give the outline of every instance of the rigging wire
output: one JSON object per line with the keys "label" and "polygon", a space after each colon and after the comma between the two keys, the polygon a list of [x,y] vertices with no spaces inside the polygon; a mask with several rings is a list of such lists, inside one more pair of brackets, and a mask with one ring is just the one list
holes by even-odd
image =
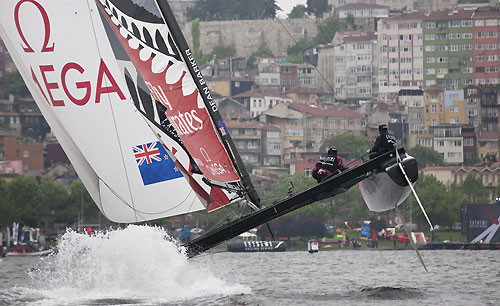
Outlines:
{"label": "rigging wire", "polygon": [[[274,13],[274,17],[273,19],[277,21],[285,31],[295,44],[307,58],[309,62],[314,68],[329,88],[330,92],[333,93],[338,100],[342,100],[335,90],[334,88],[326,78],[317,67],[317,66],[313,64],[313,61],[310,56],[306,53],[305,52],[306,50],[300,46],[298,42],[292,35],[278,17]],[[266,1],[267,0],[261,0],[270,12],[273,12],[272,8],[269,5]]]}

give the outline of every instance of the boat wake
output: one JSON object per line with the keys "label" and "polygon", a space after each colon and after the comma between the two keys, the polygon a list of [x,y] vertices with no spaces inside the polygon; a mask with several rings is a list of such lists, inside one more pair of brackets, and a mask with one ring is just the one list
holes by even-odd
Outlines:
{"label": "boat wake", "polygon": [[23,291],[23,296],[30,296],[38,300],[37,305],[69,305],[95,303],[102,305],[141,304],[159,304],[190,300],[211,296],[222,296],[250,293],[250,289],[244,285],[230,284],[219,278],[205,265],[188,259],[169,238],[168,234],[160,228],[132,225],[122,230],[116,230],[91,236],[69,231],[60,239],[58,253],[42,260],[36,269],[29,272],[33,289],[15,288],[16,292]]}
{"label": "boat wake", "polygon": [[361,293],[366,296],[365,297],[373,299],[388,300],[414,299],[422,296],[422,294],[418,289],[414,288],[397,287],[385,286],[380,287],[366,287],[361,289]]}

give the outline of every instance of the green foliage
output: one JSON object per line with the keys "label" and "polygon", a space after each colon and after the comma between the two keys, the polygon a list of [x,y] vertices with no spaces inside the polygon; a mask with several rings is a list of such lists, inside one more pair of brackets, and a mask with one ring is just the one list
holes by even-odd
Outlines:
{"label": "green foliage", "polygon": [[197,17],[192,23],[191,31],[192,35],[193,45],[193,53],[196,60],[199,61],[201,60],[200,41],[200,35],[201,37],[200,30],[200,21]]}
{"label": "green foliage", "polygon": [[247,67],[251,69],[253,68],[257,68],[256,58],[259,57],[273,57],[272,51],[270,49],[266,44],[264,44],[260,46],[259,49],[251,54],[247,62]]}
{"label": "green foliage", "polygon": [[331,213],[332,217],[342,220],[347,221],[359,221],[367,218],[371,214],[368,209],[363,199],[360,191],[358,185],[355,185],[346,192],[336,196],[333,200],[334,204]]}
{"label": "green foliage", "polygon": [[355,24],[355,20],[353,15],[351,14],[349,14],[346,19],[346,22],[349,28],[355,30],[357,29],[357,25]]}
{"label": "green foliage", "polygon": [[462,200],[462,204],[485,204],[489,203],[488,197],[489,193],[484,187],[480,179],[478,179],[475,175],[469,174],[465,179],[460,186],[460,190],[463,195]]}
{"label": "green foliage", "polygon": [[339,154],[342,155],[349,155],[349,158],[354,159],[359,157],[366,153],[367,150],[371,148],[373,144],[368,137],[364,136],[355,135],[347,133],[337,135],[333,135],[327,138],[320,148],[320,151],[326,153],[327,149],[331,146],[336,146]]}
{"label": "green foliage", "polygon": [[13,72],[9,72],[5,73],[4,82],[4,97],[2,98],[8,98],[9,94],[12,94],[19,97],[25,97],[30,95],[30,93],[24,82],[21,75],[20,75],[19,71],[15,71]]}
{"label": "green foliage", "polygon": [[19,223],[33,227],[37,226],[37,222],[41,197],[41,191],[38,182],[33,177],[23,176],[18,176],[9,183],[9,194],[10,202],[15,205],[15,208],[19,217]]}
{"label": "green foliage", "polygon": [[216,45],[211,53],[213,58],[218,59],[222,59],[234,57],[236,56],[236,50],[234,46],[230,45]]}
{"label": "green foliage", "polygon": [[307,0],[307,12],[311,15],[313,15],[317,17],[317,18],[321,18],[323,14],[323,13],[327,12],[329,8],[328,4],[328,0]]}
{"label": "green foliage", "polygon": [[262,197],[262,201],[265,206],[279,199],[286,197],[289,189],[291,186],[290,182],[294,183],[293,184],[293,192],[298,192],[303,191],[315,185],[316,185],[316,181],[309,177],[307,177],[301,173],[299,174],[283,176],[274,184],[273,189]]}
{"label": "green foliage", "polygon": [[287,48],[287,60],[291,63],[302,63],[302,53],[307,49],[315,45],[320,44],[324,44],[331,43],[336,32],[342,29],[346,29],[346,23],[336,17],[330,17],[328,18],[319,20],[317,23],[318,34],[311,40],[307,40],[303,38],[298,41],[295,45],[292,45]]}
{"label": "green foliage", "polygon": [[317,22],[318,33],[314,39],[312,44],[326,44],[331,43],[337,31],[344,29],[348,29],[346,23],[337,17],[328,17],[330,18],[323,19]]}
{"label": "green foliage", "polygon": [[[457,191],[456,185],[447,187],[436,179],[436,177],[431,175],[426,175],[421,172],[415,188],[421,202],[425,209],[432,224],[441,226],[450,227],[459,221],[460,209],[460,198],[461,196]],[[413,217],[413,222],[427,226],[427,222],[415,198],[412,195],[404,202],[402,210],[407,212],[411,202]]]}
{"label": "green foliage", "polygon": [[83,184],[80,180],[76,180],[71,184],[70,188],[69,201],[69,205],[62,211],[63,215],[66,218],[66,222],[76,222],[79,215],[81,215],[83,209],[82,223],[97,223],[99,217],[100,211]]}
{"label": "green foliage", "polygon": [[275,0],[198,0],[193,8],[187,8],[187,17],[191,20],[198,18],[203,21],[213,21],[236,20],[254,20],[259,19],[274,18],[278,9],[278,7]]}
{"label": "green foliage", "polygon": [[408,150],[408,154],[414,157],[417,161],[419,169],[423,169],[428,166],[439,166],[446,165],[441,154],[437,152],[432,148],[425,147],[418,145]]}
{"label": "green foliage", "polygon": [[305,5],[296,5],[291,11],[288,15],[288,18],[291,19],[296,19],[305,18],[307,15],[307,9]]}

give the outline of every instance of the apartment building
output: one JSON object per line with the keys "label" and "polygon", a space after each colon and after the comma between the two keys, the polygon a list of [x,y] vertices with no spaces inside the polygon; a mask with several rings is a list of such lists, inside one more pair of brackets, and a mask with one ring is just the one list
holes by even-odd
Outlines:
{"label": "apartment building", "polygon": [[481,159],[488,157],[486,156],[495,157],[498,159],[500,151],[499,150],[500,138],[500,134],[498,131],[490,132],[485,131],[481,131],[477,137],[478,145],[478,157]]}
{"label": "apartment building", "polygon": [[500,7],[494,8],[478,8],[475,12],[473,19],[473,40],[474,72],[474,84],[480,85],[485,84],[499,84],[500,76]]}
{"label": "apartment building", "polygon": [[481,88],[473,85],[469,85],[462,90],[464,90],[465,110],[465,114],[467,121],[465,123],[472,126],[476,128],[482,127],[481,112],[481,102],[480,104],[481,96]]}
{"label": "apartment building", "polygon": [[481,131],[499,131],[498,109],[500,105],[499,92],[498,88],[494,86],[485,86],[481,88],[481,97],[480,101],[481,105],[481,121],[482,125],[480,128]]}
{"label": "apartment building", "polygon": [[423,12],[415,12],[407,14],[398,15],[383,19],[378,22],[378,38],[377,42],[378,62],[378,71],[379,99],[386,102],[393,100],[402,89],[416,90],[422,88],[423,84],[423,49],[422,20],[424,16]]}
{"label": "apartment building", "polygon": [[406,145],[410,148],[417,144],[415,135],[418,135],[424,133],[424,109],[424,101],[423,90],[417,89],[401,89],[398,94],[398,104],[403,105],[407,108],[407,112],[408,134],[406,138]]}
{"label": "apartment building", "polygon": [[337,7],[335,10],[336,15],[341,19],[345,19],[349,16],[353,16],[355,18],[384,18],[389,16],[389,7],[381,5],[376,4],[358,3],[350,3],[352,4],[347,4]]}
{"label": "apartment building", "polygon": [[292,103],[292,98],[275,93],[269,92],[264,92],[259,89],[255,89],[231,97],[235,100],[248,107],[249,112],[252,117],[256,117],[265,111],[270,109],[276,105],[282,103]]}
{"label": "apartment building", "polygon": [[454,164],[463,163],[463,138],[460,125],[446,125],[442,125],[429,127],[430,132],[433,136],[434,150],[441,154],[445,162]]}
{"label": "apartment building", "polygon": [[258,165],[269,165],[279,163],[281,155],[281,136],[279,128],[263,122],[257,122],[226,120],[226,125],[234,141],[236,147],[243,161],[248,163],[252,163]]}
{"label": "apartment building", "polygon": [[463,126],[462,128],[463,144],[463,148],[464,162],[472,161],[478,156],[477,153],[477,135],[475,131],[474,127],[468,126]]}
{"label": "apartment building", "polygon": [[338,31],[335,35],[332,42],[334,46],[334,87],[338,98],[342,100],[350,100],[356,102],[360,100],[367,101],[371,101],[377,96],[378,88],[374,75],[377,70],[376,43],[376,36],[374,32],[351,31]]}
{"label": "apartment building", "polygon": [[473,23],[472,18],[474,10],[458,9],[459,10],[435,11],[427,12],[423,19],[423,34],[424,60],[423,64],[424,72],[424,86],[428,87],[433,85],[437,85],[443,88],[460,89],[473,83]]}

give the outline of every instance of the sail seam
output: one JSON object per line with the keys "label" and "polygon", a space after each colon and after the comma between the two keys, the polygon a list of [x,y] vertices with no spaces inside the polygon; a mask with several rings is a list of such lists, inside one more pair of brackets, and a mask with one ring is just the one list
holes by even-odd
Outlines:
{"label": "sail seam", "polygon": [[[122,165],[125,172],[126,176],[127,185],[133,208],[133,211],[136,212],[134,201],[134,197],[130,185],[129,174],[128,176],[127,168],[125,163],[124,154],[121,142],[121,139],[118,130],[116,118],[110,95],[107,95],[106,98],[107,98],[112,117],[114,128],[115,126],[115,133],[117,137],[117,141],[119,145],[120,154],[122,158]],[[94,36],[95,41],[98,41],[97,37],[93,18],[91,18],[92,29]],[[102,58],[101,53],[100,45],[96,42],[96,48],[100,58]],[[92,8],[91,10],[88,0],[87,2],[88,9],[89,11],[89,15],[92,16]],[[105,77],[103,79],[107,86],[108,85],[108,81]],[[98,9],[96,12],[98,14],[98,18],[100,18]],[[136,215],[136,221],[139,221]],[[127,100],[131,100],[128,97]]]}

